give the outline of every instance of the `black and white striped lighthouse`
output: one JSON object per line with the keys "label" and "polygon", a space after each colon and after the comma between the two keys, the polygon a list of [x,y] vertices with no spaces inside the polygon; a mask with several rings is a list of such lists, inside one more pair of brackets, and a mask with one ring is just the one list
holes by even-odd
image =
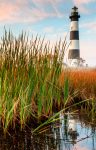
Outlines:
{"label": "black and white striped lighthouse", "polygon": [[69,48],[68,59],[72,66],[77,65],[78,65],[78,64],[80,57],[79,41],[79,23],[78,23],[80,16],[78,13],[78,9],[75,5],[72,9],[72,10],[71,14],[69,18],[71,19],[70,34],[70,44]]}

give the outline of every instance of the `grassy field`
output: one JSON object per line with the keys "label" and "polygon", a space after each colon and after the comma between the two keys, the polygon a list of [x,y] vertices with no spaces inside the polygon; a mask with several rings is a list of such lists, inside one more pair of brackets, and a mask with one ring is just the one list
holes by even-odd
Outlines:
{"label": "grassy field", "polygon": [[[83,69],[83,68],[81,69],[71,69],[68,71],[68,75],[70,90],[70,94],[74,93],[73,92],[73,91],[77,91],[79,95],[79,98],[83,99],[94,98],[95,100],[96,96],[96,91],[95,93],[96,89],[96,69],[88,68]],[[63,73],[63,70],[60,76],[60,85],[63,86],[64,86],[64,82],[65,70]]]}
{"label": "grassy field", "polygon": [[81,109],[82,105],[81,101],[86,100],[86,106],[84,103],[84,107],[92,110],[93,114],[95,109],[96,92],[96,70],[72,70],[68,68],[64,68],[63,61],[65,52],[67,47],[66,38],[62,43],[61,40],[57,43],[51,49],[50,42],[45,42],[43,38],[42,41],[39,37],[33,38],[30,41],[27,36],[23,33],[17,38],[13,36],[11,32],[6,32],[6,30],[4,35],[1,39],[0,48],[0,120],[5,132],[11,125],[14,129],[18,123],[21,127],[22,130],[31,119],[35,121],[40,123],[43,118],[50,119],[54,113],[59,112],[57,111],[63,110],[67,107],[70,107],[76,103]]}

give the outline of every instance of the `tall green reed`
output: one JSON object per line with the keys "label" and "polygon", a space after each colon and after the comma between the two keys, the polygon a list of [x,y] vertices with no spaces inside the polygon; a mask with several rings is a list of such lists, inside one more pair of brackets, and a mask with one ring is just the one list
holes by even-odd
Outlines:
{"label": "tall green reed", "polygon": [[[62,90],[60,86],[59,88],[59,77],[62,71],[64,55],[66,47],[66,39],[63,41],[60,40],[52,49],[50,46],[50,42],[46,42],[42,39],[37,36],[35,38],[29,39],[26,33],[22,33],[18,38],[14,37],[10,30],[8,33],[5,29],[5,33],[4,35],[1,39],[0,50],[0,111],[1,121],[5,131],[11,124],[15,126],[16,122],[20,122],[21,126],[22,129],[26,124],[28,120],[30,120],[31,116],[34,116],[39,119],[43,116],[48,116],[52,115],[53,111],[53,106],[54,108],[56,104],[59,107],[61,99],[61,92]],[[67,93],[65,95],[66,99],[68,94],[67,87],[64,89]],[[68,82],[64,85],[68,86]]]}

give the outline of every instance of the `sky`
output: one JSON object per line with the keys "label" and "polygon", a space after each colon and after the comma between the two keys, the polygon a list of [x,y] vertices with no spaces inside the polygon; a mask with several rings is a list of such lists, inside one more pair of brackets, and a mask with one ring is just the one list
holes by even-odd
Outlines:
{"label": "sky", "polygon": [[[71,10],[74,5],[78,7],[79,15],[80,13],[79,25],[80,45],[80,56],[84,59],[85,59],[87,64],[92,67],[96,66],[96,0],[0,0],[0,35],[1,37],[4,31],[4,27],[8,30],[10,29],[13,33],[14,35],[18,35],[23,31],[21,30],[28,32],[29,34],[33,34],[33,36],[39,35],[43,38],[45,34],[45,39],[49,39],[51,43],[53,43],[59,39],[61,38],[64,39],[66,35],[70,33],[70,21],[69,17],[71,12]],[[69,43],[69,37],[67,40],[68,40]]]}

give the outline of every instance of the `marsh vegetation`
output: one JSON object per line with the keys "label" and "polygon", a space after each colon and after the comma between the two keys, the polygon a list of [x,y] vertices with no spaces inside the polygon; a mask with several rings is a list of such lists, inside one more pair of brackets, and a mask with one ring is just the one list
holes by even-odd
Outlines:
{"label": "marsh vegetation", "polygon": [[[45,42],[45,40],[37,36],[35,38],[29,39],[25,32],[17,37],[13,36],[13,34],[9,31],[8,33],[6,30],[3,36],[0,41],[0,121],[4,131],[7,131],[11,126],[14,130],[18,125],[22,130],[26,126],[31,123],[34,128],[34,124],[37,131],[43,126],[47,124],[52,122],[61,111],[64,113],[66,110],[74,108],[84,111],[88,111],[88,116],[92,117],[91,121],[96,121],[96,112],[95,108],[96,104],[96,69],[86,69],[88,70],[79,69],[73,70],[65,67],[63,63],[64,58],[66,50],[68,47],[66,40],[66,38],[62,41],[57,42],[53,47],[50,46],[50,42]],[[39,124],[39,128],[36,128]]]}

